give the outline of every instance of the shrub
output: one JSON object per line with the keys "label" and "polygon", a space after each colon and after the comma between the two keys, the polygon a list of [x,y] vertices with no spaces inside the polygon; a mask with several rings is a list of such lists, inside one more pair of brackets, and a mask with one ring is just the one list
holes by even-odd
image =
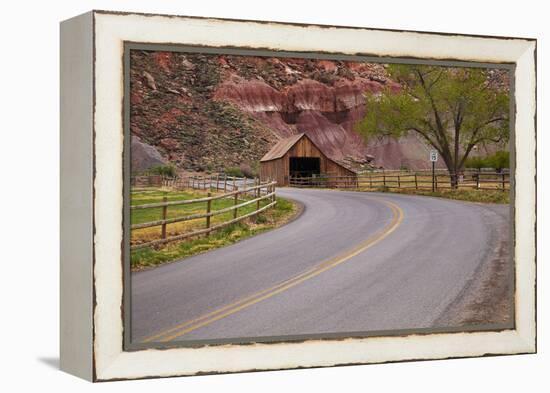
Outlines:
{"label": "shrub", "polygon": [[466,160],[465,166],[468,168],[472,168],[479,169],[485,167],[485,159],[484,159],[480,157],[471,157]]}
{"label": "shrub", "polygon": [[478,169],[483,168],[495,168],[496,170],[500,170],[504,168],[509,168],[510,164],[509,151],[497,151],[496,153],[490,156],[484,157],[472,157],[467,159],[465,166],[468,168],[474,168]]}
{"label": "shrub", "polygon": [[177,171],[176,167],[171,164],[167,164],[169,165],[159,165],[151,167],[148,171],[149,174],[154,175],[159,175],[169,177],[175,177],[177,173]]}
{"label": "shrub", "polygon": [[243,163],[241,165],[240,163],[239,170],[241,171],[242,175],[248,178],[253,178],[257,176],[257,173],[249,164]]}
{"label": "shrub", "polygon": [[224,171],[226,175],[236,177],[244,177],[244,175],[239,167],[226,167]]}
{"label": "shrub", "polygon": [[510,167],[510,163],[509,152],[505,151],[498,151],[493,155],[489,157],[488,158],[489,167],[496,168],[494,169],[500,170],[504,168],[508,168]]}

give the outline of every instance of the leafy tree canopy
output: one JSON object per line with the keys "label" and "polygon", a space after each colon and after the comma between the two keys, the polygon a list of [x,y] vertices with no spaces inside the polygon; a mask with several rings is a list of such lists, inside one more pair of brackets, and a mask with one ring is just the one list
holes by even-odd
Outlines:
{"label": "leafy tree canopy", "polygon": [[479,68],[458,68],[422,65],[407,65],[397,64],[388,66],[388,71],[392,79],[400,83],[402,87],[399,92],[393,92],[388,88],[379,94],[366,96],[366,117],[358,124],[357,131],[368,140],[375,136],[387,136],[398,138],[409,132],[416,132],[429,144],[438,150],[448,169],[455,174],[462,169],[468,156],[475,146],[491,143],[504,145],[509,140],[509,92],[507,88],[497,87],[491,79],[491,71]]}

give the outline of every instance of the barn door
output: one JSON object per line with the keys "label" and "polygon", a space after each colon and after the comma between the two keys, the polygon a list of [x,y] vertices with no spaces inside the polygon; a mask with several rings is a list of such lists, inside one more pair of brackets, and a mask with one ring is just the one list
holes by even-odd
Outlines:
{"label": "barn door", "polygon": [[290,177],[312,177],[320,174],[320,157],[290,157],[289,167]]}

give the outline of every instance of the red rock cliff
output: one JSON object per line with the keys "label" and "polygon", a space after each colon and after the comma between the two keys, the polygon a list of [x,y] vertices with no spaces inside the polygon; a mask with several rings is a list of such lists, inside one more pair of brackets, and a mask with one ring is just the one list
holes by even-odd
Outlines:
{"label": "red rock cliff", "polygon": [[[353,129],[366,112],[364,94],[374,94],[387,87],[397,91],[400,86],[388,78],[383,65],[367,63],[287,58],[274,58],[136,51],[131,56],[131,131],[145,145],[151,145],[166,159],[185,169],[199,170],[214,169],[218,170],[243,163],[254,166],[262,155],[279,139],[294,134],[304,132],[332,159],[358,164],[364,163],[368,154],[375,156],[375,164],[387,167],[415,166],[426,159],[419,154],[427,148],[413,136],[399,141],[388,140],[374,141],[368,145]],[[151,149],[140,149],[145,153]]]}

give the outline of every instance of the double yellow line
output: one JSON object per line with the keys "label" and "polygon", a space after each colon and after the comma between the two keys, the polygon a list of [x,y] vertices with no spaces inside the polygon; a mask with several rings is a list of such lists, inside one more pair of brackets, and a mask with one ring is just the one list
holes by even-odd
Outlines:
{"label": "double yellow line", "polygon": [[373,198],[387,205],[392,210],[392,221],[378,232],[352,249],[347,251],[316,266],[307,270],[300,274],[273,286],[236,301],[216,310],[189,321],[184,322],[142,340],[143,343],[154,342],[167,342],[233,314],[241,310],[278,294],[341,264],[376,244],[388,236],[400,225],[403,220],[404,214],[401,208],[395,204],[386,200]]}

